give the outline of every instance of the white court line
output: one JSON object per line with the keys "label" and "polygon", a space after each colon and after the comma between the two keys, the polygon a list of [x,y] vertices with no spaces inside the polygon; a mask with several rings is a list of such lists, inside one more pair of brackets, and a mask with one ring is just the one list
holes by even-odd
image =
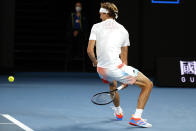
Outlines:
{"label": "white court line", "polygon": [[26,131],[35,131],[33,130],[27,126],[22,123],[11,116],[7,114],[2,114],[2,116],[13,122],[15,124],[20,127]]}

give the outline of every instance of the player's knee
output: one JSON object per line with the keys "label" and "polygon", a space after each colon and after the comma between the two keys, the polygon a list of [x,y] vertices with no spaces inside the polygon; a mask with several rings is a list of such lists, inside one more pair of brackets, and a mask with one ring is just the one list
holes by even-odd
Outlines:
{"label": "player's knee", "polygon": [[112,86],[110,86],[110,89],[111,91],[116,89],[116,87]]}
{"label": "player's knee", "polygon": [[118,82],[114,81],[108,85],[110,85],[110,90],[115,90],[117,86],[117,83]]}
{"label": "player's knee", "polygon": [[145,87],[147,89],[151,90],[153,88],[153,84],[152,81],[148,80],[146,81],[145,82],[144,88]]}
{"label": "player's knee", "polygon": [[150,89],[154,88],[153,87],[153,82],[149,80],[147,85],[149,86],[146,86]]}

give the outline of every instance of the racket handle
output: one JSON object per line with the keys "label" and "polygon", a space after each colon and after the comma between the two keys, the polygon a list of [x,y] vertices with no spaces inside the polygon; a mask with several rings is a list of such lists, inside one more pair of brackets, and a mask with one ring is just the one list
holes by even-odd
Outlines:
{"label": "racket handle", "polygon": [[117,90],[120,90],[124,88],[124,85],[122,85],[118,87]]}

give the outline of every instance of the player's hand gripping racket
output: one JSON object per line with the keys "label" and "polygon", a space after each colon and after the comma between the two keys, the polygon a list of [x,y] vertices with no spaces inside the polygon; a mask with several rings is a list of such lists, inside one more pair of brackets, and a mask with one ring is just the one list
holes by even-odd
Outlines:
{"label": "player's hand gripping racket", "polygon": [[122,85],[120,86],[116,89],[108,92],[101,92],[94,95],[93,96],[91,100],[94,104],[99,105],[103,105],[110,104],[115,98],[115,92],[120,90],[124,88],[126,86]]}

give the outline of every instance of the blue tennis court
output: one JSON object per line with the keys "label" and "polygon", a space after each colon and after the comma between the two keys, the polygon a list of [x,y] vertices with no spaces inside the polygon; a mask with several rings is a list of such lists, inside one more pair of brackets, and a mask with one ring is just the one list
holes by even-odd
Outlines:
{"label": "blue tennis court", "polygon": [[[14,83],[10,83],[7,81],[8,75],[0,75],[0,131],[22,131],[27,130],[40,131],[115,131],[126,131],[133,130],[138,131],[142,130],[153,131],[194,131],[196,128],[196,112],[196,88],[171,88],[167,87],[161,88],[155,86],[152,91],[150,98],[144,111],[143,117],[147,119],[154,127],[144,129],[132,126],[128,124],[131,115],[135,110],[140,89],[135,86],[131,86],[119,92],[121,97],[121,106],[124,111],[124,119],[121,121],[114,120],[113,111],[111,108],[112,104],[103,106],[98,106],[91,103],[91,98],[93,94],[102,91],[107,91],[108,89],[107,85],[103,84],[96,73],[72,73],[54,72],[46,73],[39,72],[29,73],[20,72],[22,73],[16,73]],[[5,117],[5,115],[10,116],[27,127],[26,129],[20,127]]]}

